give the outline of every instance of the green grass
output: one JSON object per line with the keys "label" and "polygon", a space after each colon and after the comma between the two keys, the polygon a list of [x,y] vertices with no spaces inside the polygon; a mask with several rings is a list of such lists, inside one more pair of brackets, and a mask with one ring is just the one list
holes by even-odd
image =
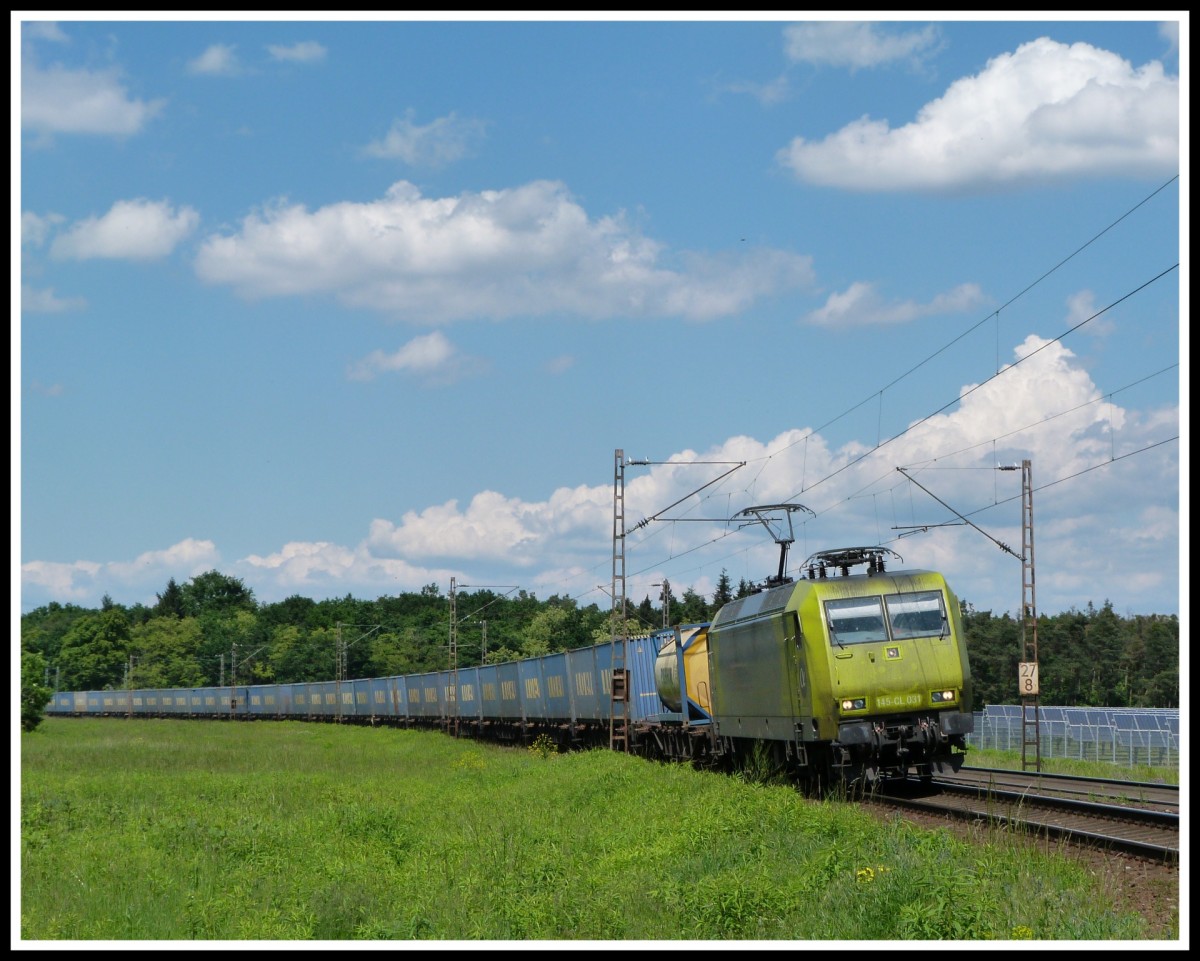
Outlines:
{"label": "green grass", "polygon": [[540,748],[505,749],[434,733],[286,722],[230,723],[192,721],[52,718],[22,740],[21,813],[21,940],[681,940],[890,940],[965,939],[1128,940],[1148,937],[1141,916],[1119,913],[1083,866],[1008,841],[984,846],[896,821],[884,824],[852,805],[806,800],[793,790],[602,751],[557,755]]}
{"label": "green grass", "polygon": [[[1179,766],[1160,767],[1119,765],[1101,761],[1042,757],[1041,772],[1088,777],[1179,785]],[[982,768],[987,767],[1011,770],[1022,770],[1022,758],[1019,751],[1002,751],[990,749],[980,749],[972,747],[967,754],[966,766]]]}

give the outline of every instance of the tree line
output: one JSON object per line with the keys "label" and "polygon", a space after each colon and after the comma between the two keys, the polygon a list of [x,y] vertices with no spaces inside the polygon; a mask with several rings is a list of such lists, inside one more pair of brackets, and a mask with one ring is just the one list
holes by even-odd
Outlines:
{"label": "tree line", "polygon": [[[1084,610],[1073,609],[1051,616],[1037,616],[1037,645],[1041,704],[1068,706],[1164,708],[1179,707],[1179,618],[1175,615],[1118,616],[1108,600],[1098,609],[1090,601]],[[1019,703],[1018,672],[1024,649],[1021,621],[1005,613],[998,617],[987,611],[976,611],[964,601],[964,620],[977,709],[986,704]]]}
{"label": "tree line", "polygon": [[[346,678],[391,676],[442,670],[449,666],[450,598],[436,585],[371,601],[351,597],[318,601],[296,595],[276,603],[259,603],[241,580],[212,570],[180,584],[171,578],[154,605],[121,606],[105,595],[98,610],[52,602],[21,617],[22,674],[43,687],[59,690],[142,689],[329,680],[337,676],[340,652]],[[1038,618],[1041,702],[1048,705],[1166,707],[1179,706],[1179,623],[1176,615],[1118,616],[1108,603]],[[587,646],[611,638],[614,612],[556,595],[542,601],[524,590],[506,594],[480,589],[455,593],[455,650],[459,668]],[[997,616],[964,603],[963,610],[977,708],[989,703],[1015,703],[1018,699],[1018,662],[1022,660],[1022,624],[1007,613]],[[626,605],[630,634],[647,633],[665,624],[705,623],[728,601],[755,590],[743,580],[735,589],[723,570],[710,602],[689,587],[677,598],[665,581],[657,598]]]}

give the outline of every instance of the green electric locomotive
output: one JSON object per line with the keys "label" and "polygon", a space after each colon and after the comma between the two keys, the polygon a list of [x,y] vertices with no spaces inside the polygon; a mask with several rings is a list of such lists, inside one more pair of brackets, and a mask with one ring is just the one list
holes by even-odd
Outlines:
{"label": "green electric locomotive", "polygon": [[959,602],[940,573],[922,570],[886,571],[887,548],[860,547],[821,552],[805,562],[805,575],[725,604],[706,627],[694,629],[682,652],[673,644],[664,648],[656,672],[660,696],[670,705],[688,703],[692,717],[708,724],[711,752],[733,758],[765,749],[779,767],[822,780],[869,783],[883,777],[923,777],[959,769],[964,757],[966,736],[973,731],[971,680]]}

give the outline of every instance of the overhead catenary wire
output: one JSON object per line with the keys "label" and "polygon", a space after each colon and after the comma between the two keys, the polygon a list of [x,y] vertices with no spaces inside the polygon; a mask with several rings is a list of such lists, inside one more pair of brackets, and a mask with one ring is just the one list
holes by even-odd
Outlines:
{"label": "overhead catenary wire", "polygon": [[[991,319],[998,318],[1000,313],[1026,295],[1179,179],[1176,174],[1160,185],[1070,253],[1014,294],[999,307],[970,326],[880,388],[871,391],[866,397],[816,428],[807,429],[802,436],[760,456],[747,458],[744,464],[759,463],[759,468],[747,486],[753,488],[773,458],[803,442],[806,449],[809,440],[871,401],[878,399],[881,405],[883,393],[909,377]],[[1177,262],[1069,328],[1030,353],[1000,370],[998,361],[996,372],[986,379],[887,439],[878,439],[875,446],[810,484],[804,475],[807,469],[807,457],[803,458],[805,467],[800,488],[792,495],[792,499],[823,484],[864,460],[961,401],[970,394],[1011,371],[1046,348],[1083,327],[1179,268]],[[667,555],[634,572],[635,576],[719,542],[736,531],[726,531],[717,536],[678,553],[671,550]],[[1178,436],[1117,456],[1114,451],[1108,461],[1052,482],[1038,486],[1040,490],[1133,455],[1176,440]],[[960,450],[965,451],[1027,430],[1091,404],[1103,401],[1103,397],[1071,409],[1050,415],[1038,423],[1013,430]],[[823,509],[816,511],[817,516],[825,514],[837,506],[870,489],[881,477],[859,489],[858,493],[838,500]],[[1104,396],[1109,398],[1142,382],[1177,367],[1175,363]],[[666,511],[688,498],[684,497],[651,516],[658,520]],[[688,521],[701,522],[704,518],[677,518],[662,518],[674,523]],[[998,501],[979,510],[989,509],[1005,501]],[[653,531],[641,543],[660,532]]]}
{"label": "overhead catenary wire", "polygon": [[[905,465],[910,468],[919,467],[923,470],[993,470],[988,466],[969,465],[963,466],[934,465],[939,461],[957,456],[988,445],[995,446],[996,442],[1046,425],[1052,421],[1109,400],[1119,394],[1178,367],[1177,363],[1138,379],[1107,394],[1070,408],[1047,415],[1038,421],[1029,423],[977,443],[940,453],[932,457]],[[891,476],[892,470],[888,470],[864,484],[855,491],[823,509],[820,513],[827,513],[838,505],[863,496],[884,478]],[[894,485],[889,485],[889,489],[894,489]],[[1110,461],[1117,458],[1110,456]]]}
{"label": "overhead catenary wire", "polygon": [[[951,401],[936,410],[910,425],[904,430],[889,438],[878,445],[846,463],[834,471],[819,480],[793,495],[797,496],[805,490],[810,491],[822,483],[836,476],[850,467],[864,460],[872,454],[893,441],[898,439],[954,404],[960,401],[964,397],[982,387],[986,384],[1012,370],[1047,347],[1099,317],[1106,312],[1115,306],[1161,278],[1179,266],[1177,262],[1174,266],[1163,271],[1155,277],[1145,282],[1100,310],[1074,325],[1034,351],[993,375],[986,380],[959,395],[954,401]],[[997,436],[1000,438],[1006,437],[1032,427],[1037,426],[1057,417],[1066,415],[1087,406],[1104,400],[1104,396],[1088,402],[1086,405],[1079,405],[1066,411],[1059,412],[1046,418],[1034,425],[1029,425],[1025,428],[1021,428]],[[1175,368],[1179,365],[1171,365],[1158,371],[1154,374],[1148,375],[1105,396],[1112,396],[1124,390],[1126,390],[1153,377]],[[660,564],[684,554],[691,553],[722,538],[714,538],[713,540],[689,549],[679,555],[672,555],[664,561],[655,562]],[[851,498],[843,498],[833,504],[815,513],[820,514],[827,513],[835,507],[838,503],[842,503]],[[974,447],[993,442],[996,438],[992,438],[971,446]],[[860,488],[858,492],[869,489],[878,479]],[[1100,467],[1112,462],[1114,458],[1110,458],[1110,460],[1102,464],[1094,466]],[[1160,445],[1158,444],[1153,444],[1143,450],[1147,450]],[[1052,485],[1049,484],[1043,484],[1039,490]],[[657,516],[665,512],[666,509],[659,511]],[[678,521],[685,519],[680,518],[672,519]],[[1169,442],[1177,437],[1162,442]],[[969,447],[962,450],[968,450],[973,448]],[[651,565],[649,569],[657,565]],[[1085,473],[1085,471],[1078,473]]]}
{"label": "overhead catenary wire", "polygon": [[875,453],[884,447],[921,426],[938,414],[959,403],[966,397],[1026,362],[1046,348],[1087,324],[1179,267],[1177,262],[1090,316],[981,382],[962,392],[953,399],[860,455],[825,476],[813,484],[794,493],[794,497],[812,489],[829,480]]}
{"label": "overhead catenary wire", "polygon": [[[906,429],[879,443],[873,448],[867,451],[811,484],[802,486],[793,496],[809,491],[826,481],[831,479],[850,467],[860,462],[893,441],[903,436],[943,411],[961,401],[964,397],[1015,368],[1051,345],[1098,318],[1119,304],[1166,276],[1179,267],[1177,262],[1099,310],[1070,327],[1055,337],[1007,367],[1001,369],[981,383],[962,393],[954,399],[936,410],[910,425]],[[1007,302],[1004,306],[1008,306],[1070,260],[1074,256],[1084,249],[1160,191],[1176,178],[1161,186],[1155,191],[1136,205],[1074,252],[1021,291]],[[920,363],[911,368],[886,386],[883,391],[892,386],[922,366],[926,362],[974,329],[976,329],[972,327]],[[1133,452],[1124,455],[1120,458],[1115,457],[1115,447],[1108,461],[1071,476],[1077,476],[1090,470],[1098,468],[1114,461],[1158,446],[1162,443],[1167,443],[1178,438],[1174,437],[1158,443],[1152,444]],[[804,437],[764,456],[763,461],[770,458],[803,440],[807,443],[808,438],[835,421],[830,421],[815,431],[808,431]],[[1166,367],[1119,390],[1124,390],[1152,377],[1175,368],[1177,364]],[[836,420],[866,403],[878,394],[872,394],[841,415]],[[1115,391],[1088,403],[1096,403],[1112,397],[1120,391]],[[1062,411],[1044,419],[1041,423],[1058,416],[1063,416],[1072,411]],[[1009,436],[1019,431],[1011,431],[999,436]],[[1052,484],[1042,484],[1039,489],[1044,489]],[[982,443],[991,443],[994,439],[981,442]],[[1057,483],[1069,478],[1064,478],[1052,483]],[[1074,410],[1086,405],[1078,405]],[[827,513],[828,508],[820,513]]]}
{"label": "overhead catenary wire", "polygon": [[1179,175],[1175,175],[1157,188],[1107,226],[1095,234],[1079,247],[1007,300],[1004,304],[968,328],[885,385],[836,417],[810,432],[818,434],[890,388],[898,384],[977,329],[988,320],[998,316],[1001,312],[1031,291],[1132,214],[1177,180]]}

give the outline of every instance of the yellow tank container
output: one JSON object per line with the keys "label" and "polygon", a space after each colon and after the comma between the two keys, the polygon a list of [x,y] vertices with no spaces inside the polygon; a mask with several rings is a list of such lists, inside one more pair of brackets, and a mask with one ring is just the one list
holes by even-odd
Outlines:
{"label": "yellow tank container", "polygon": [[[655,662],[655,681],[658,694],[669,710],[682,713],[682,691],[686,689],[690,716],[697,708],[709,717],[712,711],[708,655],[708,624],[682,627],[660,649]],[[679,653],[681,649],[685,684],[681,685],[679,674]]]}

